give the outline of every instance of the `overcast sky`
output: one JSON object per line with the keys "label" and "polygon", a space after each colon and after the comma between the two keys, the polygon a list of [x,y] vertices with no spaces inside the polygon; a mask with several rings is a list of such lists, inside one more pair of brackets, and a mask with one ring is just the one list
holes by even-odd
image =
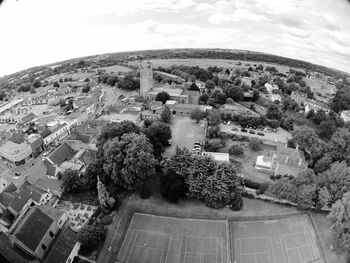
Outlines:
{"label": "overcast sky", "polygon": [[0,7],[0,30],[1,34],[0,67],[0,76],[30,67],[82,56],[122,51],[167,48],[221,48],[244,49],[265,52],[300,59],[350,72],[350,3],[346,0],[223,0],[218,1],[210,0],[202,1],[194,0],[37,0],[5,0]]}

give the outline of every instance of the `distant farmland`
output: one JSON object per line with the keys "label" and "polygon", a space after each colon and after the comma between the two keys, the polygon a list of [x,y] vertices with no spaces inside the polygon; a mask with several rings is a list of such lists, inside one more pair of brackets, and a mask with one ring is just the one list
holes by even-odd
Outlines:
{"label": "distant farmland", "polygon": [[[239,68],[246,69],[249,67],[248,64],[251,66],[262,64],[264,67],[269,66],[274,66],[278,71],[282,73],[286,73],[292,67],[276,64],[263,62],[251,61],[243,61],[223,59],[204,59],[190,58],[188,59],[153,59],[149,60],[152,64],[153,68],[162,67],[168,67],[174,65],[197,66],[202,68],[206,68],[210,66],[215,66],[227,68]],[[135,61],[129,63],[132,65],[136,65],[140,62]],[[241,62],[241,66],[237,65],[238,62]],[[305,71],[302,69],[293,68],[295,69]]]}
{"label": "distant farmland", "polygon": [[97,70],[106,70],[107,73],[113,73],[124,72],[128,72],[132,71],[132,69],[124,66],[116,65],[112,65],[114,66],[110,66],[98,68],[94,69]]}

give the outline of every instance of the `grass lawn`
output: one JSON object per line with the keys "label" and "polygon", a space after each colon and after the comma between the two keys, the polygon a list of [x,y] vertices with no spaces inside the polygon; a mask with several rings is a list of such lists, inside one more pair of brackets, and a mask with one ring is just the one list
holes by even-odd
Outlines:
{"label": "grass lawn", "polygon": [[133,70],[132,68],[131,70],[131,68],[119,65],[112,65],[114,66],[110,66],[98,68],[94,69],[97,71],[98,70],[106,70],[107,73],[112,73],[125,72],[129,72]]}
{"label": "grass lawn", "polygon": [[226,144],[225,148],[221,149],[220,152],[227,152],[228,154],[229,148],[233,145],[241,145],[244,149],[244,154],[241,156],[230,155],[230,159],[232,159],[241,163],[242,165],[243,171],[243,175],[247,178],[255,182],[267,182],[271,181],[268,174],[256,169],[255,170],[256,157],[263,154],[264,150],[272,151],[276,151],[276,147],[275,146],[267,145],[263,144],[261,150],[255,152],[250,150],[249,147],[245,147],[244,144],[248,144],[247,142],[233,141],[231,139],[227,139],[229,140],[226,140]]}

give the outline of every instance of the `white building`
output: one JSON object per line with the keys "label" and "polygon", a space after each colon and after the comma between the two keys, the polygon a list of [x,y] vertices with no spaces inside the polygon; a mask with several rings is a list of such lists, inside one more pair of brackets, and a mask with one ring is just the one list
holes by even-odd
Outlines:
{"label": "white building", "polygon": [[209,152],[203,152],[202,155],[205,156],[209,156],[215,160],[215,161],[220,162],[229,162],[229,154],[227,153],[210,152]]}
{"label": "white building", "polygon": [[342,111],[340,115],[340,116],[344,121],[345,122],[349,122],[350,120],[350,110],[345,110],[347,111]]}

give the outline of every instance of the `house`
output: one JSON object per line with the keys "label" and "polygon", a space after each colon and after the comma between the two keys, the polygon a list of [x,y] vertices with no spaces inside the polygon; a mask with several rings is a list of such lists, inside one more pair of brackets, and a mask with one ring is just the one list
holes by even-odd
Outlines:
{"label": "house", "polygon": [[33,113],[31,112],[29,113],[20,119],[19,123],[23,125],[27,124],[28,122],[33,121],[36,117],[37,116]]}
{"label": "house", "polygon": [[276,165],[274,173],[276,175],[280,174],[281,175],[288,175],[297,176],[299,173],[307,170],[307,162],[306,164],[304,153],[298,149],[295,149],[282,146],[278,146],[277,149],[277,154]]}
{"label": "house", "polygon": [[305,102],[305,114],[307,114],[310,110],[314,110],[312,111],[317,112],[318,110],[322,110],[327,114],[329,113],[330,109],[325,103],[319,102],[315,100],[309,99],[308,98]]}
{"label": "house", "polygon": [[60,228],[53,218],[52,218],[38,207],[33,207],[27,210],[27,211],[11,230],[10,235],[10,239],[13,240],[14,244],[20,248],[28,254],[41,260],[49,248]]}
{"label": "house", "polygon": [[265,83],[265,85],[264,85],[268,93],[271,94],[273,90],[277,90],[279,89],[278,85],[269,83],[267,83],[269,82]]}
{"label": "house", "polygon": [[350,110],[345,110],[347,111],[343,111],[340,113],[340,117],[345,121],[343,122],[349,122],[350,120]]}
{"label": "house", "polygon": [[191,112],[195,111],[194,110],[199,108],[199,105],[188,104],[184,104],[176,103],[178,104],[170,105],[169,104],[170,109],[174,110],[173,111],[173,114],[176,114],[178,116],[190,116]]}
{"label": "house", "polygon": [[146,111],[142,111],[141,115],[140,113],[141,120],[151,120],[153,121],[160,120],[160,114],[154,113],[152,112],[154,111],[144,110]]}
{"label": "house", "polygon": [[73,232],[70,228],[66,227],[56,238],[49,251],[42,262],[45,263],[61,263],[63,262],[68,263],[72,263],[74,259],[78,254],[80,248],[80,244],[78,241],[78,237],[77,233]]}
{"label": "house", "polygon": [[5,210],[6,209],[15,217],[16,217],[20,214],[27,209],[32,202],[31,193],[26,190],[27,189],[19,188],[19,189],[12,183],[11,182],[0,194],[0,207]]}
{"label": "house", "polygon": [[25,142],[21,143],[22,144],[15,143],[11,141],[7,141],[6,143],[0,146],[0,155],[1,157],[9,162],[14,165],[18,165],[26,163],[32,156],[32,149],[30,145]]}
{"label": "house", "polygon": [[197,104],[199,103],[199,99],[200,93],[198,91],[190,90],[184,90],[182,94],[188,96],[188,103],[191,104]]}
{"label": "house", "polygon": [[44,146],[44,143],[42,138],[40,135],[33,133],[34,134],[30,134],[26,140],[29,145],[31,146],[32,150],[33,157],[37,157],[43,150]]}
{"label": "house", "polygon": [[277,146],[276,152],[266,151],[261,156],[257,156],[255,168],[259,170],[263,170],[271,173],[275,175],[287,175],[296,176],[307,169],[307,164],[305,160],[304,154],[301,150],[286,147],[282,146]]}
{"label": "house", "polygon": [[282,95],[278,94],[271,93],[270,96],[271,101],[276,102],[276,101],[281,102],[282,100],[281,96]]}
{"label": "house", "polygon": [[305,102],[307,99],[307,95],[308,94],[297,91],[292,91],[291,96],[292,99],[296,102],[297,102],[297,103],[299,107],[304,106]]}
{"label": "house", "polygon": [[214,159],[215,161],[220,162],[229,162],[229,154],[227,153],[210,152],[209,152],[203,152],[202,155],[204,156],[208,156]]}

